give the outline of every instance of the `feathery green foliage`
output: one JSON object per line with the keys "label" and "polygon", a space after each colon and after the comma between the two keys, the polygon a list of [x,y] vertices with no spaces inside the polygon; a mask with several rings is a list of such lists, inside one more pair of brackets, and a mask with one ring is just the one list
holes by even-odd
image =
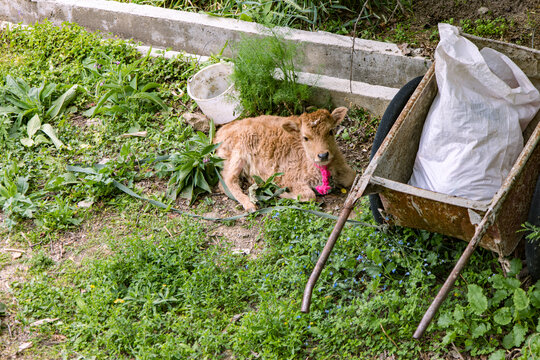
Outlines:
{"label": "feathery green foliage", "polygon": [[271,36],[262,38],[243,37],[235,46],[235,54],[232,60],[234,64],[232,78],[239,93],[242,105],[248,114],[297,114],[303,112],[307,101],[311,95],[311,91],[308,85],[298,83],[297,68],[302,61],[303,55],[299,46],[285,40],[275,32]]}

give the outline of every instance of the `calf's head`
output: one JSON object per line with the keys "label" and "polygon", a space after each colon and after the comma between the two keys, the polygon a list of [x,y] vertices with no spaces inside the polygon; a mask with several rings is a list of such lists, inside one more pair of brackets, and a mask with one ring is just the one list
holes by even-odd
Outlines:
{"label": "calf's head", "polygon": [[341,123],[347,113],[348,109],[344,107],[338,107],[331,113],[325,109],[318,110],[312,113],[304,113],[297,118],[283,124],[283,128],[287,131],[299,137],[309,160],[318,165],[326,165],[332,162],[334,155],[339,151],[336,144],[334,134],[336,126]]}

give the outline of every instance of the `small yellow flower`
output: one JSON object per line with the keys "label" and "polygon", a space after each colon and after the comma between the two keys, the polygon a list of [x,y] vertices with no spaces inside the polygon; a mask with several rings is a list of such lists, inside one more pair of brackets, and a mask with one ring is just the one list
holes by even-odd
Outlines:
{"label": "small yellow flower", "polygon": [[90,288],[93,289],[95,288],[95,285],[90,285]]}
{"label": "small yellow flower", "polygon": [[166,285],[168,284],[163,284],[162,286],[163,288],[168,286]]}
{"label": "small yellow flower", "polygon": [[289,324],[287,323],[289,322],[284,322],[285,325]]}
{"label": "small yellow flower", "polygon": [[345,194],[347,193],[347,190],[344,188],[342,188],[341,191],[344,195]]}
{"label": "small yellow flower", "polygon": [[315,323],[311,322],[310,321],[310,325],[313,325]]}
{"label": "small yellow flower", "polygon": [[118,303],[124,303],[125,301],[124,300],[119,298],[120,299],[116,299],[114,302],[115,304]]}

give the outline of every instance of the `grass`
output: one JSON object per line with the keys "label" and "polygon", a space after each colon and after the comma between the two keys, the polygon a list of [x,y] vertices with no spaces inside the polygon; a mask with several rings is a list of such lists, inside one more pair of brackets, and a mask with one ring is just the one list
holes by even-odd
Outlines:
{"label": "grass", "polygon": [[[143,59],[125,42],[107,41],[76,26],[66,24],[60,30],[45,22],[30,29],[2,33],[0,64],[0,88],[8,75],[25,80],[33,88],[45,80],[58,85],[58,94],[76,84],[83,88],[66,111],[48,120],[65,146],[44,142],[28,148],[20,142],[27,128],[14,128],[16,115],[9,115],[0,160],[2,184],[13,191],[2,195],[3,217],[12,219],[1,232],[6,247],[26,250],[21,260],[0,254],[0,271],[12,271],[9,292],[0,294],[0,302],[7,306],[0,316],[0,355],[11,356],[22,341],[31,341],[34,346],[23,353],[33,359],[68,358],[162,359],[249,358],[372,359],[384,354],[402,359],[416,359],[426,355],[443,357],[455,347],[464,354],[502,360],[511,350],[521,353],[524,359],[533,358],[540,345],[538,334],[539,285],[522,286],[516,276],[522,263],[513,260],[510,275],[505,278],[493,253],[481,249],[476,252],[421,342],[410,337],[430,302],[466,244],[425,232],[401,229],[384,232],[372,227],[346,227],[316,286],[310,314],[300,314],[300,302],[306,281],[333,226],[331,221],[291,209],[229,225],[231,230],[242,225],[248,231],[261,230],[255,256],[246,256],[233,251],[235,238],[216,235],[219,225],[171,214],[118,192],[112,181],[118,181],[147,196],[171,204],[165,195],[166,179],[157,179],[155,163],[135,161],[181,150],[194,133],[179,115],[195,107],[184,94],[187,80],[199,67],[185,59]],[[128,67],[120,79],[137,91],[141,84],[158,83],[152,91],[168,108],[138,102],[136,107],[113,107],[93,118],[85,115],[107,93],[101,84]],[[359,134],[356,122],[365,122],[366,139],[376,121],[361,109],[350,112],[354,125],[338,135],[347,143]],[[215,210],[223,204],[203,194],[194,212]],[[92,174],[76,174],[66,171],[66,165],[96,165]],[[365,201],[357,207],[356,220],[373,222]],[[146,138],[120,136],[135,129],[148,131]],[[320,209],[316,203],[294,204],[307,209]],[[31,324],[44,319],[57,319],[38,326]],[[161,190],[148,190],[148,184],[157,185]]]}
{"label": "grass", "polygon": [[393,18],[404,14],[411,6],[411,1],[381,0],[368,0],[366,3],[348,0],[333,1],[325,0],[297,0],[279,1],[271,0],[249,1],[223,0],[210,2],[206,1],[191,1],[179,0],[175,1],[151,0],[117,0],[121,2],[129,2],[185,11],[200,12],[222,17],[232,18],[272,26],[285,26],[293,28],[312,30],[322,30],[342,34],[349,34],[353,29],[358,17],[360,26],[364,28],[376,29],[380,24],[385,24]]}

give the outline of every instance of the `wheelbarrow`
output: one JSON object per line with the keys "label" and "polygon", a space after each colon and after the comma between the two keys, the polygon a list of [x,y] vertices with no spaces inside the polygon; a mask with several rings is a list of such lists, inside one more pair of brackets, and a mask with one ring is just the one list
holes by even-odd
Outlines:
{"label": "wheelbarrow", "polygon": [[[467,246],[422,319],[413,337],[420,338],[450,291],[463,268],[478,245],[495,252],[501,257],[510,256],[522,238],[521,225],[527,221],[540,226],[540,111],[523,132],[525,146],[501,187],[489,203],[476,201],[417,188],[406,184],[410,179],[425,119],[437,91],[437,86],[433,64],[424,76],[412,80],[399,91],[386,110],[375,136],[371,161],[362,176],[357,176],[334,228],[318,260],[306,285],[301,308],[302,312],[309,312],[312,293],[316,282],[349,215],[360,197],[369,195],[371,209],[377,222],[385,221],[392,225],[421,229],[468,241]],[[461,33],[480,48],[490,47],[503,53],[513,60],[525,73],[536,87],[540,90],[540,51],[499,41],[491,40]],[[525,245],[528,267],[534,278],[540,277],[540,249],[532,242]]]}

